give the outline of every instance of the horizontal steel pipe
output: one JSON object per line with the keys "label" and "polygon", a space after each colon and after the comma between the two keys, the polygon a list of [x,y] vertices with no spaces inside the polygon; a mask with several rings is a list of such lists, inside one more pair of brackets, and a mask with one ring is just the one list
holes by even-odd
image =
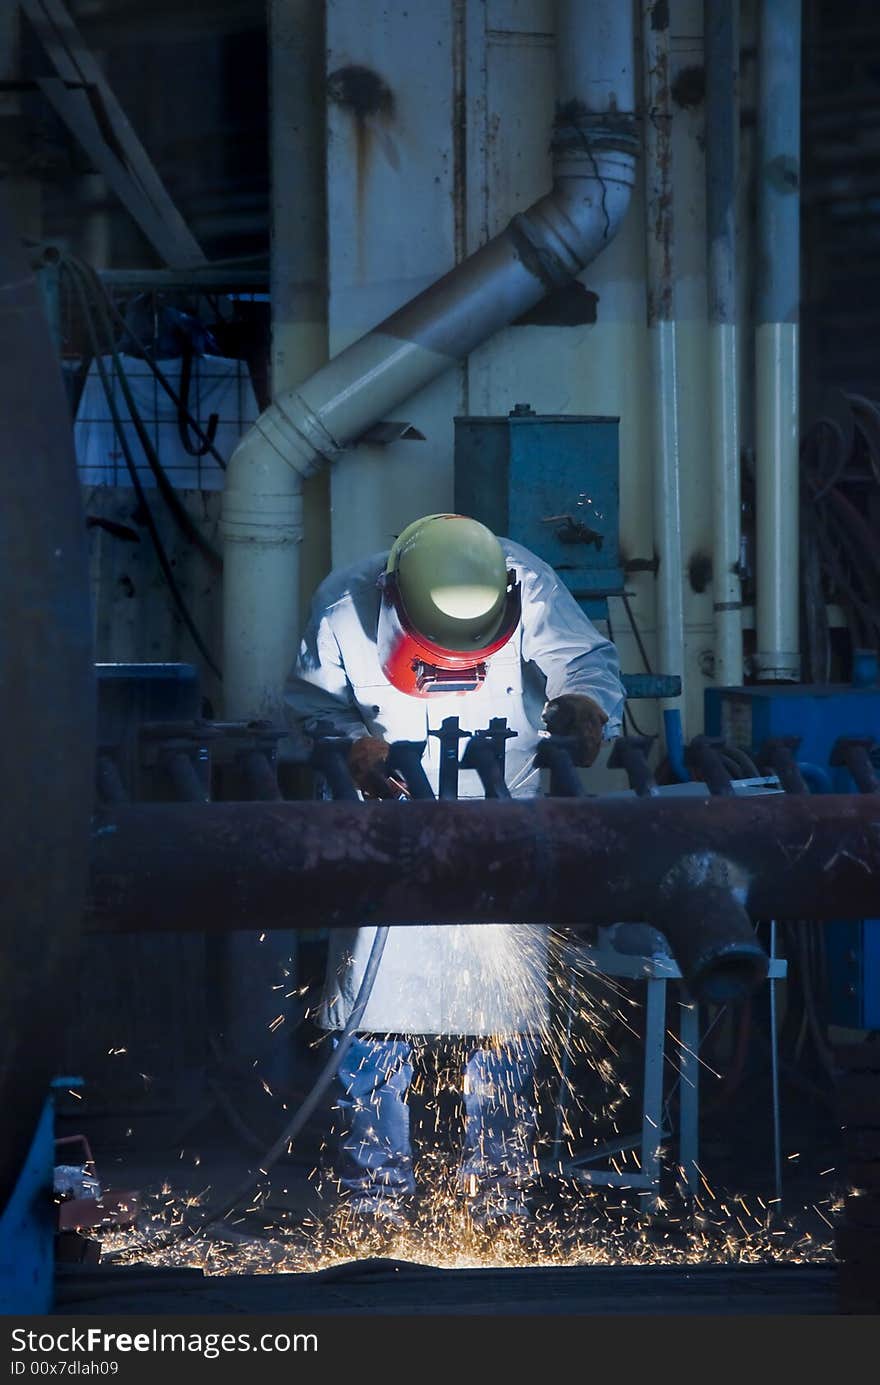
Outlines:
{"label": "horizontal steel pipe", "polygon": [[684,861],[712,860],[714,885],[724,880],[753,918],[822,919],[880,916],[880,804],[874,796],[770,795],[751,798],[592,799],[466,802],[135,804],[107,808],[94,817],[88,928],[92,931],[206,931],[349,926],[373,922],[550,922],[563,925],[651,920],[657,913],[661,886]]}

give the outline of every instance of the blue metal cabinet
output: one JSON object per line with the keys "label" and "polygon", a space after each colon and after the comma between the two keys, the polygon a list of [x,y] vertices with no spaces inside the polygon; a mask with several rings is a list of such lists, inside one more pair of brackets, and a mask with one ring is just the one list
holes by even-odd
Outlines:
{"label": "blue metal cabinet", "polygon": [[495,532],[521,544],[552,565],[592,619],[607,618],[607,594],[620,592],[623,582],[619,551],[619,463],[617,418],[577,416],[541,416],[518,404],[508,417],[460,417],[455,419],[455,510],[480,520]]}
{"label": "blue metal cabinet", "polygon": [[[706,689],[704,702],[706,734],[721,736],[744,749],[755,752],[770,737],[795,736],[802,738],[797,757],[811,790],[848,794],[858,791],[847,769],[829,765],[832,748],[840,736],[865,737],[880,740],[880,688],[843,685],[815,685],[757,686]],[[863,1029],[880,1029],[880,920],[838,921],[825,926],[829,976],[830,1019],[833,1023]]]}

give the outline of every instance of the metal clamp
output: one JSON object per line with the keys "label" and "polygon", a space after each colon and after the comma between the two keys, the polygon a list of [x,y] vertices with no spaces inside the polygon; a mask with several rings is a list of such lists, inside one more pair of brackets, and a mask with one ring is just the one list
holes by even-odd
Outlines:
{"label": "metal clamp", "polygon": [[458,799],[459,753],[459,744],[460,740],[470,737],[471,733],[460,729],[458,717],[449,717],[444,719],[439,730],[429,730],[429,735],[437,737],[440,742],[439,793],[440,800]]}
{"label": "metal clamp", "polygon": [[733,796],[734,792],[729,774],[724,766],[720,753],[723,743],[722,739],[700,735],[693,738],[685,750],[685,759],[689,769],[696,772],[706,784],[711,794],[723,796]]}
{"label": "metal clamp", "polygon": [[655,735],[640,735],[636,736],[619,736],[614,740],[611,753],[608,760],[608,767],[612,769],[621,769],[626,772],[631,787],[639,797],[652,797],[658,795],[658,789],[648,762],[648,755],[656,739]]}
{"label": "metal clamp", "polygon": [[579,773],[573,759],[573,753],[578,745],[575,738],[556,735],[543,738],[539,743],[535,757],[535,766],[540,769],[547,769],[550,773],[549,796],[582,798],[587,796]]}
{"label": "metal clamp", "polygon": [[880,792],[880,782],[870,758],[870,752],[875,745],[874,739],[870,737],[841,737],[835,743],[831,752],[830,765],[835,768],[844,767],[848,770],[860,793],[871,794]]}
{"label": "metal clamp", "polygon": [[797,763],[797,753],[802,742],[802,736],[782,736],[767,739],[761,747],[758,758],[761,765],[769,766],[777,776],[786,793],[801,794],[808,793],[809,789]]}

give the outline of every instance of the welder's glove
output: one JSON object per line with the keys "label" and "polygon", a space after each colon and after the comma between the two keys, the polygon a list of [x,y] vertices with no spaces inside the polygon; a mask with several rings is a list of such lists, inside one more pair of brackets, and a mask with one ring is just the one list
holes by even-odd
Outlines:
{"label": "welder's glove", "polygon": [[368,735],[357,739],[352,743],[348,755],[348,767],[357,788],[370,797],[380,796],[387,770],[387,762],[390,746],[383,738]]}
{"label": "welder's glove", "polygon": [[570,737],[576,742],[571,756],[577,766],[585,768],[593,764],[598,754],[603,734],[603,727],[609,718],[592,699],[582,694],[564,694],[547,703],[543,711],[543,719],[551,734]]}

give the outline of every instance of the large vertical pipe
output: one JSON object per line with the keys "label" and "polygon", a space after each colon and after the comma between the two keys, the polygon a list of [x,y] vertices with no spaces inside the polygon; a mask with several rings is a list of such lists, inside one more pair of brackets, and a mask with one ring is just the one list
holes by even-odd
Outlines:
{"label": "large vertical pipe", "polygon": [[739,152],[739,0],[705,0],[704,19],[706,82],[706,189],[710,447],[713,502],[713,568],[715,655],[714,680],[721,686],[740,685],[743,675],[740,558],[740,455],[738,398],[738,363],[736,211]]}
{"label": "large vertical pipe", "polygon": [[620,112],[628,116],[635,108],[635,70],[633,58],[633,19],[632,0],[618,0],[614,3],[584,5],[580,0],[556,0],[556,95],[558,113],[577,119],[592,114]]}
{"label": "large vertical pipe", "polygon": [[[326,363],[329,354],[327,308],[327,230],[326,223],[324,7],[311,0],[269,0],[272,197],[271,216],[271,308],[272,312],[271,383],[273,399],[299,384]],[[329,474],[327,469],[306,481],[303,488],[303,532],[300,552],[301,576],[301,605],[295,630],[290,631],[293,645],[302,626],[311,594],[330,569]]]}
{"label": "large vertical pipe", "polygon": [[801,52],[801,0],[764,0],[760,8],[758,116],[758,277],[756,303],[756,491],[757,513],[757,661],[760,680],[796,680],[799,675],[799,394],[798,371],[799,298],[799,188]]}
{"label": "large vertical pipe", "polygon": [[[2,928],[0,932],[0,1120],[0,1213],[14,1187],[59,1063],[77,953],[88,863],[90,818],[94,802],[95,696],[84,517],[81,511],[68,409],[61,374],[36,281],[27,268],[5,186],[0,191],[0,404],[4,440],[0,480],[0,725],[4,729],[0,749],[0,878],[2,882]],[[2,1251],[6,1285],[13,1268],[23,1284],[30,1270],[10,1236]],[[42,1191],[27,1214],[50,1235],[50,1191]]]}
{"label": "large vertical pipe", "polygon": [[[315,475],[303,482],[268,449],[257,465],[265,474],[262,482],[247,474],[242,484],[234,467],[228,472],[224,502],[224,584],[225,712],[228,717],[278,719],[280,692],[295,653],[308,594],[329,566],[329,500],[327,477]],[[327,355],[324,159],[325,135],[323,91],[324,57],[323,7],[308,0],[269,0],[270,127],[272,184],[271,234],[272,360],[271,381],[273,399],[282,396],[325,364]]]}
{"label": "large vertical pipe", "polygon": [[657,577],[657,667],[663,673],[680,674],[683,681],[681,706],[686,707],[682,557],[681,552],[680,459],[678,413],[676,326],[674,304],[672,155],[672,118],[669,71],[669,6],[666,0],[642,0],[644,103],[644,159],[646,234],[647,312],[650,365],[650,393],[655,547],[659,558]]}
{"label": "large vertical pipe", "polygon": [[[324,68],[324,7],[309,0],[269,0],[270,151],[272,176],[271,237],[271,387],[274,399],[308,378],[327,361]],[[274,629],[271,641],[260,644],[262,694],[254,699],[246,665],[243,684],[231,689],[226,699],[227,716],[276,718],[278,705],[266,694],[271,686],[279,693],[293,661],[309,597],[328,570],[330,553],[328,475],[327,470],[304,481],[300,495],[272,486],[260,522],[273,541],[255,545],[245,526],[226,530],[224,579],[238,594],[238,601],[226,604],[225,639],[248,650],[253,632],[268,620]],[[288,1084],[293,1050],[282,1042],[266,1044],[272,1017],[290,1010],[291,1002],[274,989],[296,951],[295,935],[284,932],[260,942],[257,933],[234,933],[224,939],[224,1034],[231,1052],[259,1059],[272,1086]],[[291,580],[291,568],[298,565],[302,581]]]}

